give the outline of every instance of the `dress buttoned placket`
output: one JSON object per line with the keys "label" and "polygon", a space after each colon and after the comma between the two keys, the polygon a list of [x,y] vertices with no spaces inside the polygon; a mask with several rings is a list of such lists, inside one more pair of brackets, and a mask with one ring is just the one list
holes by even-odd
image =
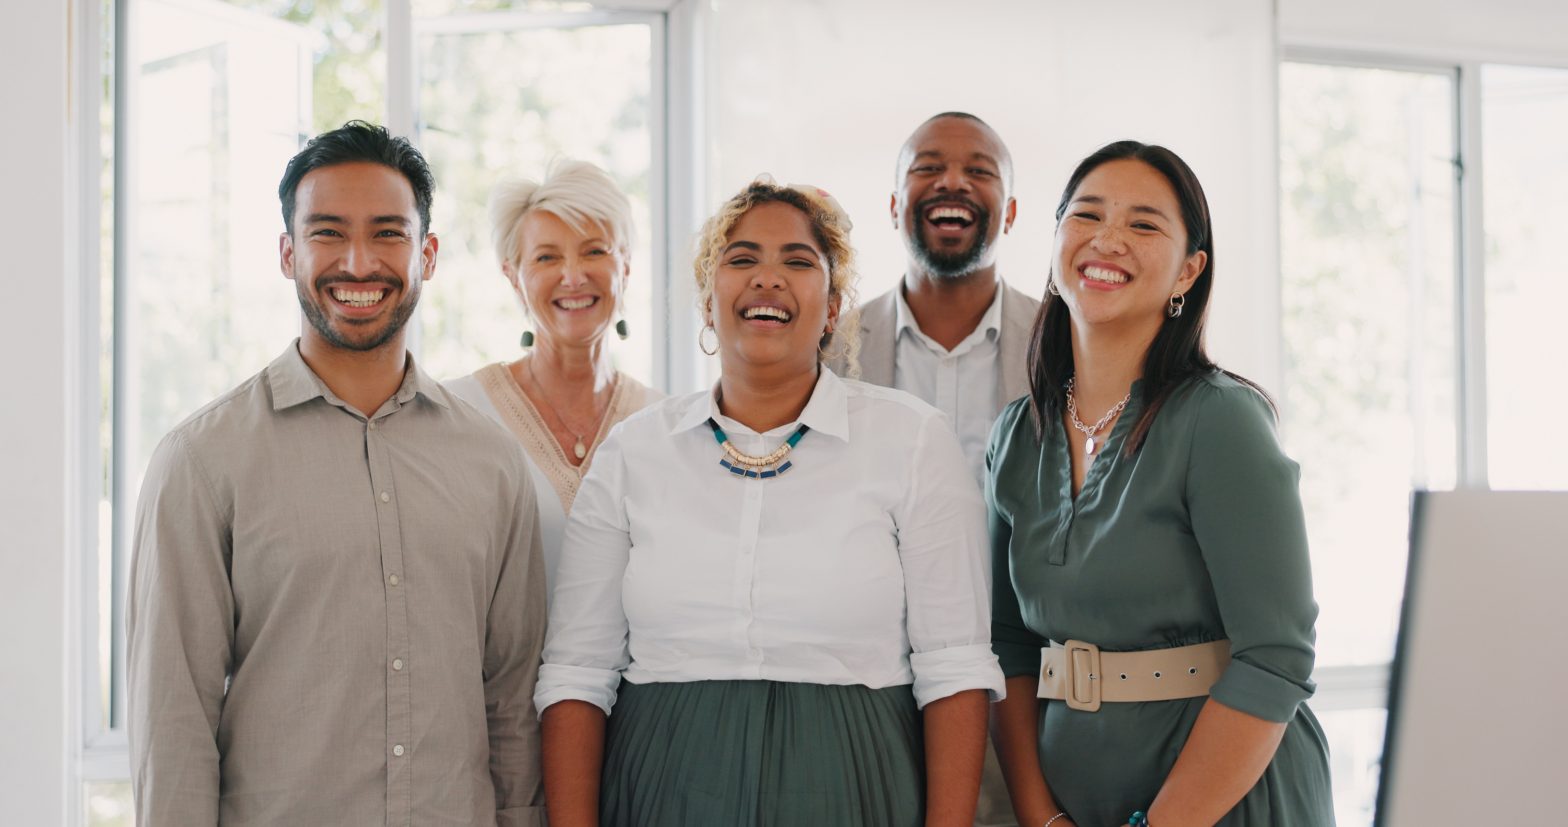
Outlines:
{"label": "dress buttoned placket", "polygon": [[412,825],[412,774],[411,769],[412,729],[410,633],[407,594],[411,584],[407,581],[400,525],[399,506],[388,434],[392,416],[402,407],[394,398],[364,424],[365,450],[376,507],[378,539],[381,558],[382,587],[385,595],[386,649],[385,679],[386,683],[386,803],[388,824]]}

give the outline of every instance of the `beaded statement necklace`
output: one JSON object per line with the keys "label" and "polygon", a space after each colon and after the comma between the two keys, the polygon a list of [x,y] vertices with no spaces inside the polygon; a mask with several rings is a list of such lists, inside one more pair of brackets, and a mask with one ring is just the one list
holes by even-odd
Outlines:
{"label": "beaded statement necklace", "polygon": [[800,425],[780,447],[766,456],[756,457],[745,454],[734,447],[716,420],[710,418],[708,422],[718,444],[725,450],[725,456],[720,458],[720,465],[735,475],[753,479],[766,479],[781,475],[793,466],[787,456],[809,429],[805,424]]}

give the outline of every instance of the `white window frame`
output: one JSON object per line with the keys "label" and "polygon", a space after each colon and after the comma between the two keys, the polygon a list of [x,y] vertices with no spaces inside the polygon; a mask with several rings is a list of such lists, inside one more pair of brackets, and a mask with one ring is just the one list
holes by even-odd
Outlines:
{"label": "white window frame", "polygon": [[[1470,152],[1479,152],[1479,119],[1470,114],[1479,110],[1479,87],[1475,85],[1473,101],[1466,98],[1465,80],[1475,73],[1462,71],[1459,63],[1345,49],[1285,45],[1280,49],[1279,62],[1362,69],[1382,69],[1447,77],[1454,80],[1456,207],[1452,220],[1456,242],[1455,279],[1457,317],[1455,346],[1457,393],[1455,457],[1459,487],[1484,487],[1485,401],[1484,377],[1472,372],[1479,366],[1484,367],[1484,343],[1471,347],[1472,326],[1484,322],[1484,308],[1478,313],[1466,309],[1472,291],[1480,294],[1479,275],[1468,255],[1471,250],[1484,250],[1471,236],[1480,232],[1479,214],[1471,211],[1471,201],[1479,208],[1479,175],[1470,170]],[[1318,686],[1311,705],[1318,712],[1381,709],[1386,708],[1391,662],[1317,667],[1312,676]],[[1476,122],[1468,131],[1463,126],[1472,119]]]}
{"label": "white window frame", "polygon": [[[105,23],[114,23],[114,193],[128,192],[129,165],[117,162],[129,156],[129,112],[134,92],[125,89],[132,37],[126,26],[134,0],[114,0],[112,21],[105,20],[99,0],[73,0],[73,112],[77,147],[73,198],[79,206],[76,323],[81,332],[74,355],[79,417],[73,426],[80,449],[71,460],[77,528],[68,551],[78,573],[71,649],[70,748],[76,769],[67,792],[67,825],[84,822],[82,785],[95,782],[125,782],[130,776],[128,743],[124,726],[124,572],[128,570],[129,530],[135,492],[125,492],[127,470],[120,460],[121,418],[127,384],[115,375],[111,499],[115,525],[110,545],[111,565],[111,709],[119,709],[120,726],[112,726],[99,701],[103,676],[99,663],[99,481],[103,479],[100,437],[100,272],[102,257],[100,209],[102,39]],[[699,359],[680,355],[694,352],[698,325],[689,270],[689,241],[700,223],[704,200],[702,56],[710,11],[702,0],[617,0],[580,13],[505,13],[509,25],[535,27],[595,25],[613,21],[651,24],[656,83],[652,84],[653,177],[649,207],[662,217],[663,230],[653,234],[654,384],[679,391],[695,387],[701,375]],[[386,0],[387,125],[394,134],[414,135],[417,84],[415,36],[427,23],[413,21],[411,0]],[[130,221],[128,201],[114,198],[114,284],[123,285]],[[125,326],[115,325],[116,373],[123,362]],[[124,316],[124,291],[117,291],[115,317]]]}
{"label": "white window frame", "polygon": [[[1455,289],[1456,423],[1456,489],[1489,489],[1486,352],[1486,284],[1482,100],[1481,75],[1484,65],[1500,65],[1568,69],[1568,56],[1522,55],[1490,50],[1461,51],[1413,48],[1369,49],[1362,44],[1300,38],[1284,40],[1279,51],[1279,63],[1295,62],[1361,68],[1375,68],[1446,75],[1454,79],[1454,125],[1457,177],[1455,221],[1456,258]],[[1322,667],[1313,672],[1318,688],[1312,704],[1319,711],[1382,709],[1386,707],[1391,663]]]}

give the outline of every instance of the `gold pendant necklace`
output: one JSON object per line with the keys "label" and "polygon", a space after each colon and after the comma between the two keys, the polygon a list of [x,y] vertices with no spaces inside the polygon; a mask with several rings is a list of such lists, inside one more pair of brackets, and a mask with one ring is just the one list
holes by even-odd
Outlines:
{"label": "gold pendant necklace", "polygon": [[[578,432],[565,419],[554,405],[536,375],[532,366],[534,357],[530,356],[526,361],[530,379],[534,383],[546,405],[567,432],[574,437],[575,441],[572,450],[573,455],[580,461],[586,458],[588,452],[588,448],[584,441],[584,435]],[[595,417],[592,424],[596,432],[599,423],[607,411],[608,405],[605,410],[598,413]]]}

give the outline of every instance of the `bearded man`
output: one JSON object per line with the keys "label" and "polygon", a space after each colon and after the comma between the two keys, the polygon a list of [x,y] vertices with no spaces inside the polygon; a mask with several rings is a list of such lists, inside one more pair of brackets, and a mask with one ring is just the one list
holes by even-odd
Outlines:
{"label": "bearded man", "polygon": [[[943,411],[956,431],[976,481],[983,486],[984,460],[991,425],[1005,404],[1028,393],[1026,349],[1039,302],[1003,283],[997,268],[997,242],[1013,225],[1017,203],[1011,195],[1013,170],[1010,152],[995,131],[977,116],[961,112],[943,112],[928,119],[915,130],[900,150],[890,208],[892,221],[903,237],[907,260],[902,282],[896,287],[859,308],[861,380],[910,392]],[[843,355],[830,365],[841,375],[849,368]]]}
{"label": "bearded man", "polygon": [[405,325],[436,265],[437,236],[429,231],[432,176],[418,150],[379,126],[352,122],[315,138],[290,161],[279,188],[283,221],[279,264],[301,302],[301,334],[268,367],[184,420],[160,443],[148,468],[136,518],[128,611],[129,744],[138,823],[149,825],[454,824],[543,825],[538,720],[532,702],[545,625],[545,583],[535,496],[519,442],[421,371],[405,348]]}

